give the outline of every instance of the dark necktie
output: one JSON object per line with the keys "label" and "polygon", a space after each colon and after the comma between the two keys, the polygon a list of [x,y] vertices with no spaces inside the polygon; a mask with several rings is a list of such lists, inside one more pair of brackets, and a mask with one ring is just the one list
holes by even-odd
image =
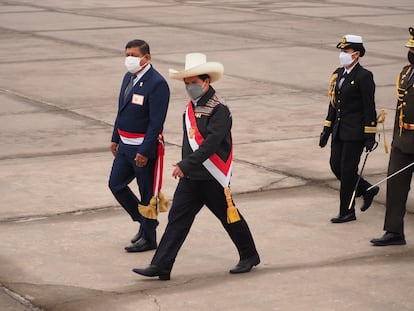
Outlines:
{"label": "dark necktie", "polygon": [[134,80],[136,77],[136,75],[132,75],[130,78],[130,80],[124,92],[124,102],[126,102],[129,92],[130,92],[134,85]]}
{"label": "dark necktie", "polygon": [[341,88],[343,83],[347,76],[347,74],[345,71],[341,78],[339,82],[338,88]]}

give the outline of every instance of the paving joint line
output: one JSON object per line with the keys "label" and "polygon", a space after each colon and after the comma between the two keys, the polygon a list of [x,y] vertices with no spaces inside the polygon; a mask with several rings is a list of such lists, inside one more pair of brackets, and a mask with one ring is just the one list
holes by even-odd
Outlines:
{"label": "paving joint line", "polygon": [[0,88],[0,93],[2,93],[14,96],[18,98],[23,99],[27,102],[32,104],[35,105],[52,108],[54,112],[59,112],[68,114],[86,120],[96,122],[102,125],[108,126],[108,125],[112,126],[112,124],[108,122],[91,117],[74,111],[69,109],[65,109],[57,105],[45,100],[39,99],[35,99],[31,96],[28,96],[19,92],[1,87]]}
{"label": "paving joint line", "polygon": [[[53,9],[49,7],[30,5],[31,6],[37,8],[39,7],[52,12],[65,13],[81,16],[101,18],[105,18],[114,20],[125,21],[133,23],[136,22],[132,19],[115,17],[105,14],[93,14],[85,12],[86,9],[78,8],[80,9]],[[70,40],[60,39],[53,37],[39,35],[39,31],[18,31],[11,29],[0,27],[0,28],[23,33],[27,33],[32,35],[41,37],[64,43],[71,43],[78,46],[83,46],[95,49],[98,48],[93,45]],[[154,23],[154,21],[142,19],[144,23],[148,24],[147,28],[156,25],[164,27],[183,28],[187,29],[188,24],[182,24],[178,25],[176,24],[172,25],[168,23]],[[250,35],[245,35],[241,36],[239,31],[237,36],[253,40],[263,41],[267,43],[270,41],[278,42],[278,40],[269,38],[260,38]],[[295,14],[275,12],[264,11],[264,15],[279,15],[296,16]],[[209,32],[221,35],[231,36],[231,33],[209,29]],[[319,49],[324,46],[328,48],[331,45],[318,43],[308,46],[314,46]],[[204,32],[208,30],[201,27],[194,27],[194,24],[191,30],[196,31]],[[114,53],[117,53],[118,49],[104,48],[99,48],[102,50],[107,50]],[[311,19],[320,18],[320,17],[305,16],[299,15],[298,16]],[[244,21],[247,22],[263,22],[263,18],[258,20]],[[301,42],[289,41],[293,47]],[[231,11],[236,9],[230,7],[222,6],[227,10]],[[129,26],[117,26],[115,27],[107,27],[107,29],[127,27]],[[400,57],[392,57],[390,58],[400,61]],[[324,18],[327,19],[336,21],[336,18]],[[76,29],[70,29],[64,31],[76,31]],[[371,55],[383,55],[380,53],[374,53]],[[389,55],[385,55],[386,59],[390,59]],[[94,27],[98,30],[104,28]],[[84,12],[76,11],[78,10],[84,10]],[[208,4],[203,7],[210,7]],[[190,6],[192,5],[187,3],[185,4]],[[169,7],[174,5],[165,5]],[[195,5],[199,7],[199,4]]]}
{"label": "paving joint line", "polygon": [[21,216],[9,217],[4,218],[0,219],[0,224],[15,223],[23,223],[37,221],[41,221],[47,219],[60,217],[71,216],[78,216],[86,214],[92,214],[98,212],[106,211],[111,210],[120,210],[121,208],[120,206],[111,205],[107,206],[97,207],[81,209],[57,213],[38,214]]}
{"label": "paving joint line", "polygon": [[6,287],[4,284],[0,283],[0,288],[3,292],[16,301],[24,306],[28,308],[32,311],[42,311],[44,310],[40,308],[35,305],[28,299],[16,292]]}

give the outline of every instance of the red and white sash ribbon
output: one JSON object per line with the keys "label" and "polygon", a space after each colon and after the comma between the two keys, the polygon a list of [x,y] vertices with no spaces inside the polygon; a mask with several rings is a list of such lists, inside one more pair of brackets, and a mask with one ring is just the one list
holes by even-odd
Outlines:
{"label": "red and white sash ribbon", "polygon": [[[216,153],[211,156],[203,162],[203,165],[214,178],[225,188],[229,185],[231,176],[232,168],[232,157],[233,153],[231,149],[231,151],[227,161],[223,161]],[[203,142],[204,138],[198,130],[195,118],[194,112],[191,101],[190,101],[186,108],[185,119],[188,140],[191,147],[193,151],[196,151]]]}
{"label": "red and white sash ribbon", "polygon": [[[154,173],[153,196],[157,196],[162,187],[163,163],[164,156],[165,150],[162,132],[158,138],[157,156]],[[125,144],[132,145],[141,145],[144,140],[145,134],[139,133],[134,133],[123,131],[118,128],[118,132],[120,136],[121,141]]]}
{"label": "red and white sash ribbon", "polygon": [[160,134],[158,140],[158,144],[157,157],[155,166],[154,171],[153,195],[157,197],[162,187],[163,166],[163,164],[165,149],[163,138],[162,134]]}
{"label": "red and white sash ribbon", "polygon": [[145,134],[139,133],[134,133],[123,131],[119,129],[118,128],[118,132],[121,140],[124,144],[131,145],[140,145],[142,144],[144,140]]}

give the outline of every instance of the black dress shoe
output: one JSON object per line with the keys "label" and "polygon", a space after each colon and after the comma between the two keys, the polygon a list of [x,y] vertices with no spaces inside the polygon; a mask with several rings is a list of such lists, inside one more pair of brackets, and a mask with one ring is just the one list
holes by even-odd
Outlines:
{"label": "black dress shoe", "polygon": [[260,259],[258,254],[255,255],[246,259],[240,260],[236,266],[232,268],[229,272],[233,274],[244,273],[251,271],[252,268],[260,263]]}
{"label": "black dress shoe", "polygon": [[331,219],[331,222],[334,223],[343,223],[356,220],[356,217],[354,213],[353,213],[342,216],[338,215],[338,216]]}
{"label": "black dress shoe", "polygon": [[142,228],[140,226],[139,230],[134,236],[131,240],[132,245],[133,244],[139,240],[142,236],[143,232]]}
{"label": "black dress shoe", "polygon": [[387,232],[380,238],[372,239],[370,242],[375,246],[380,246],[399,245],[405,245],[406,243],[404,235],[399,234],[397,233]]}
{"label": "black dress shoe", "polygon": [[373,201],[373,199],[378,193],[380,189],[377,185],[370,190],[366,192],[363,194],[363,198],[364,202],[360,209],[362,210],[360,211],[366,211],[371,205]]}
{"label": "black dress shoe", "polygon": [[160,280],[170,280],[170,271],[166,270],[164,270],[155,265],[149,265],[148,267],[144,269],[136,268],[132,269],[132,271],[138,274],[148,277],[159,277]]}
{"label": "black dress shoe", "polygon": [[142,238],[130,245],[125,247],[125,250],[128,252],[142,252],[150,250],[156,249],[157,247],[156,243],[151,243],[146,240]]}

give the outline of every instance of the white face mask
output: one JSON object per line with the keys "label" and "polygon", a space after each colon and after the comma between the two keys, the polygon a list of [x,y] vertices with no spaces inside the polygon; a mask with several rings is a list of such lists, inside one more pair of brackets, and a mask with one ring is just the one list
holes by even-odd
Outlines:
{"label": "white face mask", "polygon": [[127,56],[125,59],[125,65],[127,69],[129,72],[134,74],[142,69],[145,65],[143,66],[140,65],[142,58],[131,56]]}
{"label": "white face mask", "polygon": [[339,59],[341,66],[347,66],[351,65],[354,60],[352,57],[353,53],[354,54],[356,53],[354,52],[350,54],[345,52],[340,52],[339,57]]}

